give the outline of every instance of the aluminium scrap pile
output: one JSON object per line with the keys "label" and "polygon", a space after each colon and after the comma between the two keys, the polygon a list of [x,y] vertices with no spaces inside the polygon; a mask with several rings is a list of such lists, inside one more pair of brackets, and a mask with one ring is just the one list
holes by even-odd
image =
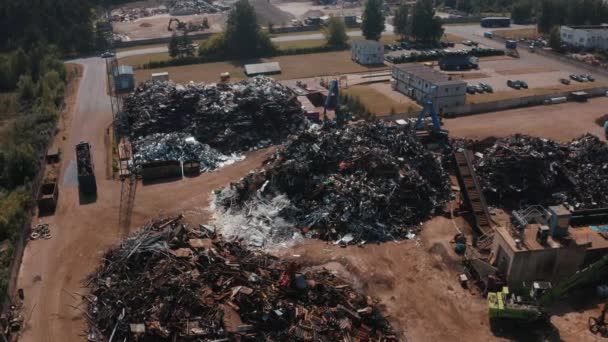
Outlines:
{"label": "aluminium scrap pile", "polygon": [[281,220],[289,222],[295,230],[301,232],[304,236],[326,240],[338,240],[342,243],[361,243],[375,241],[384,241],[409,237],[419,228],[421,222],[440,212],[451,196],[448,176],[441,165],[440,158],[429,152],[413,134],[411,127],[381,122],[361,122],[342,128],[327,128],[303,133],[266,161],[264,169],[249,175],[240,181],[216,193],[216,221],[225,222],[227,216],[238,216],[241,211],[254,218],[246,223],[238,222],[243,231],[228,226],[229,233],[250,238],[253,231],[259,230],[260,234],[254,238],[274,243],[274,233],[283,237],[285,233],[260,228],[266,220],[275,218],[265,213],[255,220],[255,214],[259,207],[275,202],[276,198],[288,197],[290,204],[281,201],[281,206],[276,208],[275,213]]}
{"label": "aluminium scrap pile", "polygon": [[146,225],[116,248],[107,252],[100,267],[87,280],[91,293],[83,298],[89,303],[85,317],[90,323],[91,337],[112,336],[115,341],[386,341],[397,341],[397,337],[380,311],[377,301],[356,291],[346,282],[326,270],[305,270],[300,265],[246,249],[237,241],[224,239],[207,226],[187,227],[180,217],[160,219]]}
{"label": "aluminium scrap pile", "polygon": [[200,167],[201,171],[213,170],[226,162],[240,159],[236,156],[227,156],[220,153],[208,145],[199,143],[195,138],[183,133],[172,133],[164,134],[156,133],[136,140],[133,146],[136,152],[134,155],[134,161],[137,166],[147,162],[156,161],[177,160],[182,162],[195,160],[201,163]]}
{"label": "aluminium scrap pile", "polygon": [[[192,84],[182,85],[169,82],[157,82],[149,81],[142,84],[124,101],[124,111],[134,146],[138,146],[138,141],[158,138],[163,134],[183,133],[189,135],[202,144],[206,144],[223,154],[232,154],[283,142],[288,135],[300,132],[308,127],[308,122],[303,114],[300,103],[288,88],[269,78],[263,77],[256,77],[241,82],[229,84]],[[177,150],[184,149],[180,139],[172,139],[178,146],[167,148]]]}
{"label": "aluminium scrap pile", "polygon": [[562,203],[577,209],[588,209],[608,207],[608,145],[595,136],[587,134],[562,145],[551,140],[520,135],[497,139],[493,145],[483,148],[476,148],[477,143],[468,143],[469,147],[478,152],[474,162],[475,169],[487,200],[492,204],[510,207],[518,207],[524,202],[531,204],[539,203],[548,205]]}

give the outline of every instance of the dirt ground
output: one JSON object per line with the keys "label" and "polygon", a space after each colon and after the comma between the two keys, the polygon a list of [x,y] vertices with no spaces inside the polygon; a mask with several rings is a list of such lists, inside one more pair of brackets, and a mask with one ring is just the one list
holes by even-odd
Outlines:
{"label": "dirt ground", "polygon": [[355,282],[372,296],[381,300],[393,324],[399,328],[404,341],[481,341],[498,340],[491,333],[488,321],[485,301],[478,295],[474,295],[459,285],[457,278],[462,269],[459,259],[449,242],[457,232],[454,221],[440,217],[426,223],[421,234],[416,240],[370,245],[362,247],[339,248],[331,244],[315,241],[309,241],[283,253],[287,256],[300,255],[296,260],[312,265],[322,265]]}
{"label": "dirt ground", "polygon": [[[167,30],[169,20],[172,18],[169,14],[160,15],[142,18],[128,22],[119,22],[113,23],[114,32],[128,36],[132,40],[136,40],[149,39],[163,37],[170,37],[173,32]],[[196,15],[180,16],[174,17],[184,22],[192,22],[197,24],[201,23],[204,17],[207,17],[210,27],[206,32],[218,32],[222,30],[227,18],[227,13],[219,13],[217,14],[210,14]]]}
{"label": "dirt ground", "polygon": [[[474,94],[466,94],[466,103],[482,103],[500,100],[517,98],[521,97],[541,95],[545,95],[591,89],[598,87],[605,87],[608,83],[600,82],[594,82],[592,83],[573,83],[569,85],[564,85],[560,83],[548,86],[536,87],[531,87],[528,89],[523,89],[517,90],[513,89],[505,90],[501,89],[492,93]],[[475,82],[470,82],[471,84]]]}
{"label": "dirt ground", "polygon": [[309,16],[338,15],[361,15],[363,12],[363,7],[355,2],[349,3],[344,2],[337,5],[331,6],[314,5],[311,1],[283,1],[273,0],[272,3],[277,7],[283,11],[289,13],[296,18],[302,20]]}
{"label": "dirt ground", "polygon": [[561,141],[568,141],[588,132],[603,138],[603,130],[593,121],[605,113],[608,105],[608,98],[603,97],[590,100],[586,103],[568,103],[516,109],[444,120],[445,126],[450,132],[450,136],[480,139],[492,136],[504,136],[519,133],[543,137]]}
{"label": "dirt ground", "polygon": [[169,72],[169,78],[175,82],[182,83],[191,81],[200,82],[218,82],[220,73],[227,71],[230,72],[233,80],[238,80],[246,78],[242,65],[249,63],[274,62],[275,61],[279,62],[282,70],[282,74],[272,75],[272,77],[278,80],[282,80],[306,78],[318,76],[332,76],[351,73],[379,70],[387,70],[388,66],[374,67],[368,67],[360,65],[351,61],[349,51],[341,51],[337,52],[332,52],[302,55],[287,56],[283,56],[272,58],[266,58],[254,61],[241,61],[210,63],[164,68],[145,70],[136,70],[135,73],[136,82],[140,82],[151,78],[151,74],[156,72],[165,71]]}
{"label": "dirt ground", "polygon": [[[127,232],[118,226],[118,218],[121,183],[103,176],[107,166],[105,132],[112,120],[109,100],[105,91],[105,66],[100,58],[89,58],[75,62],[85,65],[74,109],[66,118],[65,131],[58,139],[65,152],[61,163],[59,204],[55,215],[36,219],[50,224],[53,237],[49,240],[32,241],[27,245],[17,284],[25,291],[25,326],[21,341],[82,341],[86,326],[79,307],[83,279],[94,270],[104,250],[117,243]],[[493,334],[488,323],[486,303],[480,295],[470,293],[458,285],[457,276],[462,267],[449,242],[464,222],[440,217],[427,222],[417,240],[342,249],[322,242],[311,241],[281,252],[309,265],[322,265],[344,274],[373,296],[381,299],[391,320],[402,333],[405,341],[494,341],[502,339]],[[608,104],[608,98],[598,98],[583,104],[573,103],[514,110],[445,120],[446,127],[453,136],[476,138],[522,133],[562,140],[570,139],[588,131],[601,136],[601,128],[594,123],[595,119],[604,114]],[[206,209],[212,191],[240,178],[259,165],[272,148],[250,153],[245,160],[217,171],[182,180],[148,185],[138,184],[130,230],[157,216],[182,212],[190,223],[203,223],[209,218]],[[70,176],[75,168],[73,146],[82,139],[92,143],[99,193],[97,200],[90,204],[80,204],[77,185]],[[552,318],[564,341],[581,341],[593,340],[586,327],[587,316],[598,314],[596,308],[567,312]],[[310,63],[303,67],[301,60],[283,64],[283,68],[310,69]],[[222,71],[220,64],[204,72],[216,81]],[[326,61],[337,67],[344,64],[344,57]],[[196,66],[190,66],[182,72],[197,73]],[[178,73],[169,71],[172,78]]]}
{"label": "dirt ground", "polygon": [[387,81],[381,83],[374,83],[351,86],[342,92],[350,96],[358,97],[364,106],[378,117],[382,117],[391,114],[391,112],[400,113],[412,113],[417,112],[421,107],[409,98],[395,91],[396,94],[390,94],[390,92],[394,92]]}

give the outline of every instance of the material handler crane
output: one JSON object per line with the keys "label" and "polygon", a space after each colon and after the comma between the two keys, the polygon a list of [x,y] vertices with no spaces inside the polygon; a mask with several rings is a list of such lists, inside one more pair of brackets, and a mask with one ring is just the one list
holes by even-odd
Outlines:
{"label": "material handler crane", "polygon": [[551,287],[549,282],[534,282],[529,294],[529,296],[519,296],[510,292],[509,287],[503,287],[502,291],[488,293],[487,300],[490,319],[512,319],[530,322],[548,318],[546,307],[563,297],[574,288],[592,283],[599,280],[601,276],[605,275],[608,271],[608,254],[586,268],[579,271],[555,287]]}

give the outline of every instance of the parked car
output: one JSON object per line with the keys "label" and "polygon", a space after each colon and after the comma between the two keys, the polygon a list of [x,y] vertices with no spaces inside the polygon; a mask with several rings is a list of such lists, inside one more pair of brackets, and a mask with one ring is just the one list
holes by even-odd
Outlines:
{"label": "parked car", "polygon": [[594,82],[595,80],[591,75],[587,74],[585,75],[584,75],[587,80],[591,82]]}
{"label": "parked car", "polygon": [[493,88],[488,84],[484,83],[480,83],[479,86],[483,88],[484,91],[489,93],[493,93]]}
{"label": "parked car", "polygon": [[473,44],[473,42],[469,40],[466,40],[462,41],[462,44],[466,46],[472,46]]}
{"label": "parked car", "polygon": [[569,79],[561,78],[559,79],[560,83],[561,83],[565,85],[569,85],[571,83]]}
{"label": "parked car", "polygon": [[569,79],[571,79],[578,82],[582,82],[582,79],[581,81],[580,76],[572,74],[568,76],[571,78]]}
{"label": "parked car", "polygon": [[476,92],[482,94],[480,93],[484,93],[484,88],[479,84],[477,85],[473,85],[474,89],[475,87]]}
{"label": "parked car", "polygon": [[520,86],[525,89],[528,89],[528,85],[525,81],[521,80],[516,81],[519,82]]}
{"label": "parked car", "polygon": [[470,94],[475,94],[476,92],[476,88],[472,85],[468,85],[466,89],[467,93]]}
{"label": "parked car", "polygon": [[110,58],[115,56],[115,54],[114,53],[110,51],[107,51],[101,54],[101,58]]}
{"label": "parked car", "polygon": [[508,80],[507,83],[508,86],[512,88],[517,90],[521,89],[521,84],[516,80]]}

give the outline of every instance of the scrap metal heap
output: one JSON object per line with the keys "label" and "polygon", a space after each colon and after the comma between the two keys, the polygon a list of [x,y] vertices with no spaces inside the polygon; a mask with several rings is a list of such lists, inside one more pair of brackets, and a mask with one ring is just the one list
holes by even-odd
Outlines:
{"label": "scrap metal heap", "polygon": [[306,270],[296,263],[282,260],[267,254],[248,250],[235,240],[227,241],[206,226],[195,228],[186,226],[180,217],[160,219],[144,226],[118,247],[107,252],[100,267],[88,279],[90,294],[85,297],[89,304],[85,316],[91,326],[89,337],[112,336],[115,341],[326,341],[397,341],[397,337],[381,313],[375,300],[356,291],[346,282],[326,270]]}
{"label": "scrap metal heap", "polygon": [[541,138],[519,135],[498,139],[490,146],[483,142],[460,143],[477,152],[474,166],[487,200],[492,204],[510,207],[518,207],[522,201],[531,204],[554,204],[563,203],[577,209],[588,209],[608,207],[608,145],[595,136],[588,134],[564,144]]}
{"label": "scrap metal heap", "polygon": [[[429,152],[414,135],[411,127],[382,122],[360,122],[343,128],[330,128],[302,133],[266,161],[263,169],[216,193],[216,207],[225,209],[227,215],[236,215],[240,212],[246,212],[251,217],[256,208],[265,204],[279,202],[284,204],[276,210],[280,219],[288,222],[305,236],[327,240],[339,239],[345,243],[380,241],[406,238],[418,229],[421,222],[440,212],[451,196],[449,179],[441,164],[440,157]],[[230,231],[237,235],[249,234],[271,215],[263,214],[260,220],[252,220],[246,225],[240,222],[243,232]],[[286,234],[277,231],[276,224],[269,223],[273,230],[269,234]],[[268,236],[257,236],[256,239],[268,239]],[[274,201],[286,197],[290,201]],[[267,235],[261,228],[261,235]]]}
{"label": "scrap metal heap", "polygon": [[169,0],[167,3],[167,8],[168,6],[171,15],[188,15],[206,13],[215,13],[227,10],[229,7],[222,5],[218,4],[214,4],[213,1],[201,0]]}
{"label": "scrap metal heap", "polygon": [[168,146],[166,159],[158,150],[150,154],[148,150],[158,149],[158,145],[154,142],[165,134],[183,133],[189,135],[202,144],[206,144],[223,154],[235,153],[283,142],[288,135],[300,132],[308,127],[308,122],[303,114],[301,105],[293,94],[288,88],[269,78],[263,77],[255,77],[241,82],[229,84],[192,84],[182,85],[169,82],[157,82],[149,81],[142,84],[124,101],[124,111],[133,143],[140,156],[154,155],[155,159],[147,161],[167,160],[172,157],[170,150],[185,150],[182,139],[170,139],[176,146]]}
{"label": "scrap metal heap", "polygon": [[192,137],[184,133],[173,133],[165,134],[157,133],[142,138],[135,141],[134,148],[136,152],[134,155],[134,163],[141,164],[155,160],[169,160],[190,161],[195,160],[201,162],[201,171],[213,170],[220,166],[224,162],[239,159],[237,156],[227,156],[220,153],[206,144],[202,144]]}

